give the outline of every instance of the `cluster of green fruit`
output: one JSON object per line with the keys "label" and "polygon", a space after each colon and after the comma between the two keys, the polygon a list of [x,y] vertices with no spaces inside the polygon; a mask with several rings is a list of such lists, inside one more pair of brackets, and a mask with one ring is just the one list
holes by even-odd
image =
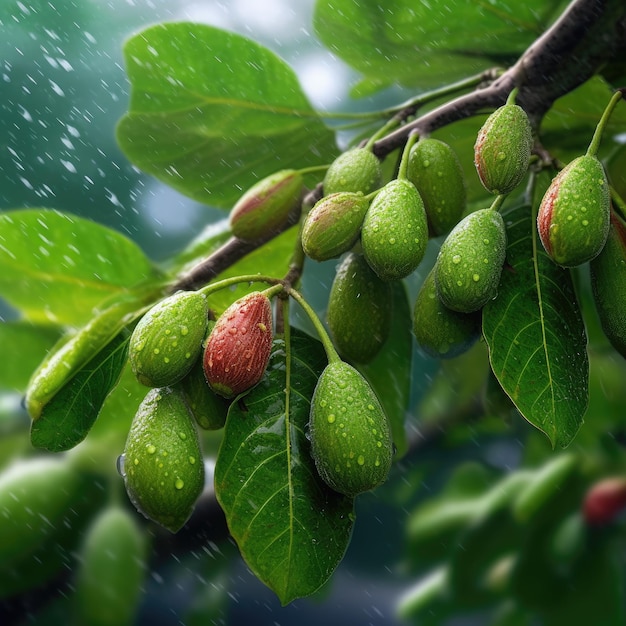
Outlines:
{"label": "cluster of green fruit", "polygon": [[[134,329],[129,345],[129,362],[138,381],[151,388],[135,415],[128,436],[120,468],[129,498],[140,512],[173,532],[178,531],[188,519],[203,488],[204,470],[198,434],[194,422],[205,430],[224,427],[230,401],[253,388],[263,377],[269,362],[273,345],[273,318],[270,298],[284,289],[279,283],[263,292],[255,291],[233,302],[215,321],[209,322],[210,313],[205,294],[198,291],[180,291],[162,300],[146,313]],[[328,365],[320,376],[311,403],[310,423],[311,451],[321,477],[335,491],[351,496],[368,490],[385,481],[391,465],[392,447],[389,424],[380,402],[363,376],[331,351]]]}

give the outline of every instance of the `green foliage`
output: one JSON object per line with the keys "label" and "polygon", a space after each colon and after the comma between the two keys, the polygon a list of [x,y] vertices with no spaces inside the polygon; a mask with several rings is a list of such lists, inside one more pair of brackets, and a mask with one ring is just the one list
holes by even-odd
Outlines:
{"label": "green foliage", "polygon": [[[537,192],[559,168],[583,154],[612,92],[607,80],[620,75],[619,54],[609,47],[616,15],[625,16],[620,0],[599,11],[607,36],[592,39],[576,25],[561,23],[570,36],[558,41],[579,61],[564,59],[562,72],[544,72],[545,40],[537,39],[565,8],[563,0],[531,0],[525,3],[418,3],[407,0],[316,0],[313,27],[322,43],[361,75],[351,94],[363,97],[397,85],[416,92],[410,101],[367,113],[340,115],[357,122],[339,158],[335,134],[312,106],[289,65],[259,43],[214,27],[186,22],[155,24],[130,37],[123,47],[131,101],[116,130],[118,143],[130,164],[197,201],[221,209],[243,206],[243,213],[209,223],[178,252],[157,266],[129,236],[60,210],[26,208],[0,213],[0,294],[12,320],[0,322],[0,343],[9,356],[0,367],[0,520],[0,599],[44,584],[81,562],[69,599],[50,604],[41,615],[56,616],[72,605],[85,615],[101,602],[96,618],[117,607],[109,589],[123,605],[109,623],[129,623],[140,592],[145,524],[131,506],[178,535],[168,539],[151,523],[156,552],[198,580],[189,611],[190,624],[220,620],[237,579],[225,572],[236,546],[224,540],[228,530],[248,567],[285,604],[317,592],[332,578],[352,539],[362,453],[345,472],[340,464],[353,450],[325,432],[332,472],[318,459],[311,424],[316,402],[325,427],[349,412],[361,437],[371,434],[367,407],[380,404],[388,418],[394,450],[387,435],[384,468],[365,486],[364,507],[385,504],[398,524],[405,523],[403,581],[420,579],[396,605],[401,617],[421,625],[441,626],[449,619],[474,612],[501,626],[623,625],[623,520],[617,515],[603,528],[591,528],[583,517],[585,492],[603,476],[625,474],[624,362],[592,308],[598,277],[616,285],[610,264],[595,264],[592,285],[586,268],[559,268],[543,250],[536,227]],[[268,368],[258,366],[259,383],[226,402],[211,395],[199,356],[206,345],[206,318],[217,320],[230,305],[255,291],[273,302],[257,329],[275,329]],[[536,139],[528,173],[525,152],[516,189],[487,209],[493,198],[481,183],[474,162],[475,138],[488,114],[503,104],[514,84]],[[442,249],[454,269],[464,256],[477,262],[465,272],[471,288],[481,277],[494,233],[480,223],[472,241],[459,244],[454,223],[477,223],[485,210],[505,226],[507,245],[498,247],[490,288],[468,307],[472,319],[453,337],[444,295],[426,268]],[[156,339],[149,356],[161,357],[165,340],[193,365],[148,395],[129,366],[128,339],[136,326]],[[455,181],[433,169],[426,189],[455,205],[446,224],[428,224],[402,150],[428,143],[455,157],[446,167]],[[614,219],[625,218],[625,150],[614,140],[626,131],[626,105],[612,112],[597,156],[612,188]],[[345,174],[334,168],[365,156],[372,171],[355,173],[363,203],[343,219],[331,201],[311,234],[308,225]],[[178,328],[193,323],[184,346],[146,313],[173,293],[198,290],[203,298],[196,324],[186,310],[173,310],[167,321]],[[249,374],[262,357],[246,339],[253,333],[236,315],[225,328],[229,356]],[[368,293],[368,283],[339,268],[344,254],[359,255],[386,282],[384,291]],[[263,198],[245,196],[245,190],[272,187],[275,173],[295,180],[294,188],[261,205],[260,222],[244,223]],[[375,319],[370,298],[385,301],[391,316],[388,338],[371,337],[389,321]],[[113,509],[120,531],[97,541],[98,525]],[[348,302],[329,302],[333,271],[345,283]],[[347,386],[321,372],[351,371],[360,383]],[[384,516],[374,518],[383,525],[369,543],[384,546],[389,534]],[[538,55],[521,70],[515,63],[530,44]],[[119,507],[122,482],[114,463],[123,451],[119,466],[130,497]],[[41,458],[12,461],[26,449],[38,448]],[[309,326],[288,305],[293,298],[303,307]],[[320,379],[333,398],[314,397]],[[205,468],[216,480],[202,491]],[[377,426],[367,461],[376,458]],[[17,407],[17,393],[25,393],[25,412]],[[415,351],[412,328],[426,349]],[[498,138],[506,142],[511,130],[505,123]],[[498,170],[500,144],[489,162]],[[331,335],[322,323],[326,307]],[[32,418],[29,439],[24,412]],[[40,449],[64,454],[48,458]]]}
{"label": "green foliage", "polygon": [[234,404],[230,411],[215,473],[216,494],[225,512],[229,528],[250,568],[275,591],[283,604],[314,592],[325,583],[347,548],[354,519],[353,500],[334,492],[322,482],[315,470],[306,433],[312,393],[325,364],[325,356],[320,344],[296,332],[275,343],[266,377],[242,402]]}
{"label": "green foliage", "polygon": [[132,87],[129,113],[120,121],[117,131],[118,140],[127,157],[140,168],[200,202],[223,208],[231,208],[243,190],[278,170],[320,164],[334,151],[333,134],[325,126],[304,95],[292,70],[277,56],[258,44],[235,34],[204,25],[187,23],[167,23],[151,27],[127,41],[124,48],[127,70]]}

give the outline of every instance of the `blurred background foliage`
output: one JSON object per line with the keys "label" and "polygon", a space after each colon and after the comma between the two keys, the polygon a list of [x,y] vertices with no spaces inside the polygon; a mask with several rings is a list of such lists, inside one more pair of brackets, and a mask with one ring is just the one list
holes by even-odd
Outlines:
{"label": "blurred background foliage", "polygon": [[[482,342],[460,358],[440,364],[413,349],[410,410],[407,415],[408,452],[397,462],[388,484],[357,499],[357,523],[348,553],[328,585],[316,595],[281,608],[275,596],[251,575],[231,541],[210,486],[219,435],[203,433],[208,486],[184,532],[172,536],[137,516],[127,502],[115,465],[133,411],[144,395],[127,371],[86,442],[62,460],[77,476],[62,490],[72,505],[52,507],[37,544],[0,562],[0,624],[56,624],[81,619],[73,600],[74,589],[90,584],[77,579],[86,534],[110,502],[131,512],[150,548],[137,546],[138,559],[147,559],[136,624],[319,624],[390,624],[528,626],[618,626],[624,623],[624,517],[597,528],[585,524],[582,511],[589,486],[608,476],[626,476],[625,361],[611,349],[598,327],[586,269],[575,274],[590,341],[590,400],[585,423],[567,452],[552,452],[547,439],[523,421],[489,374],[488,354]],[[416,80],[407,61],[395,77],[381,68],[379,56],[368,66],[367,53],[383,3],[344,2],[340,20],[332,2],[320,2],[314,19],[314,0],[292,3],[281,0],[220,2],[208,0],[59,0],[53,3],[6,0],[0,7],[0,173],[0,210],[43,206],[73,213],[126,234],[159,264],[180,251],[207,226],[225,214],[189,199],[132,166],[115,143],[115,125],[128,108],[129,89],[122,58],[123,42],[136,31],[156,22],[182,19],[205,22],[242,33],[276,51],[294,67],[313,106],[329,111],[360,111],[391,106],[414,94]],[[58,336],[58,328],[44,326],[22,338],[4,337],[5,357],[0,365],[0,484],[19,461],[56,462],[30,448],[28,419],[19,402],[29,375]],[[565,3],[536,0],[518,16],[513,3],[500,3],[501,13],[487,18],[519,33],[513,39],[488,26],[488,56],[469,59],[450,80],[516,58]],[[559,102],[543,124],[558,157],[568,160],[585,146],[603,107],[607,86],[599,78]],[[485,199],[472,171],[471,144],[482,119],[474,118],[438,132],[461,156],[475,206]],[[626,191],[623,112],[603,149],[616,188]],[[335,268],[332,261],[311,269],[304,286],[307,296],[321,313]],[[396,34],[418,17],[411,2],[395,2],[398,11],[384,22]],[[413,298],[441,242],[432,241],[426,263],[406,284]],[[398,62],[415,51],[390,38],[389,49]],[[468,3],[434,3],[440,23],[451,4],[461,11]],[[0,301],[0,320],[11,323],[18,313]],[[467,37],[470,14],[450,36]],[[338,132],[341,149],[354,133]],[[454,66],[452,57],[440,56],[441,67]],[[431,37],[422,54],[438,49]],[[37,532],[27,516],[25,532]],[[335,56],[313,35],[315,30]]]}

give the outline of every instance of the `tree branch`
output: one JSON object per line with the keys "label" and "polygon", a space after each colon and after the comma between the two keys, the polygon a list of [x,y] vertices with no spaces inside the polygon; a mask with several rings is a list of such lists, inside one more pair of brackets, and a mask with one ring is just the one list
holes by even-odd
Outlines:
{"label": "tree branch", "polygon": [[525,109],[535,127],[556,99],[568,93],[589,79],[618,48],[624,35],[626,4],[623,0],[574,0],[554,24],[521,55],[520,59],[491,85],[450,101],[414,120],[374,144],[374,153],[381,158],[403,145],[410,133],[428,134],[439,128],[474,115],[480,111],[493,109],[505,103],[507,96],[514,87],[520,87],[516,102]]}

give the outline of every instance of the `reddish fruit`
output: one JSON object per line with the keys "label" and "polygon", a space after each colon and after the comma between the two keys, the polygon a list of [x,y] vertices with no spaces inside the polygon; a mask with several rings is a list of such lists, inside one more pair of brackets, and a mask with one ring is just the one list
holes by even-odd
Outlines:
{"label": "reddish fruit", "polygon": [[227,398],[231,398],[249,389],[260,381],[266,369],[270,356],[273,336],[272,329],[272,313],[270,299],[262,292],[253,292],[236,301],[226,309],[217,321],[207,340],[203,361],[205,375],[208,383],[215,392]]}
{"label": "reddish fruit", "polygon": [[590,525],[597,526],[605,525],[611,523],[615,518],[626,506],[626,477],[610,477],[602,480],[592,486],[586,494],[583,505],[583,512],[586,523]]}

